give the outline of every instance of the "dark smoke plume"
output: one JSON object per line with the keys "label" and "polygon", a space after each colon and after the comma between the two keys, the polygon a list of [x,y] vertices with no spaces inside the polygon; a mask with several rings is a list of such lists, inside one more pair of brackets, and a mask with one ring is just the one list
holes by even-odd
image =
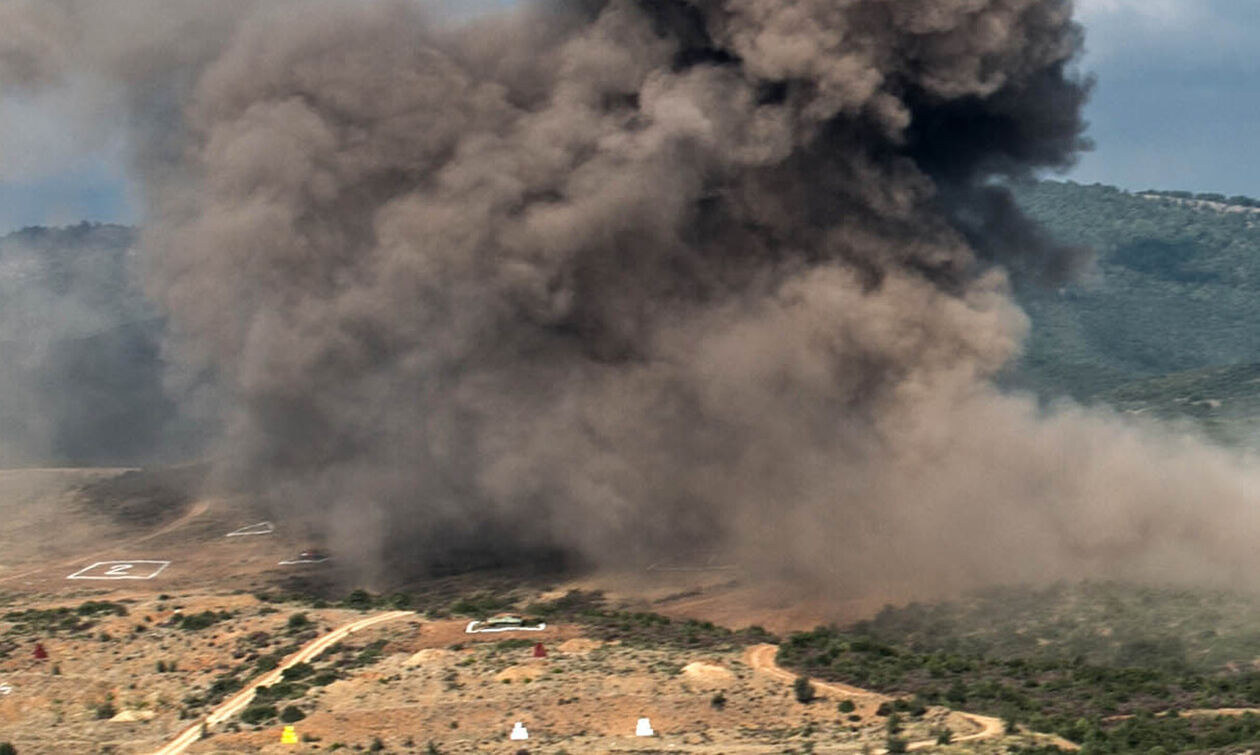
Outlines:
{"label": "dark smoke plume", "polygon": [[[1236,460],[1187,440],[1070,408],[1043,416],[1029,399],[998,393],[989,380],[1018,351],[1028,323],[1009,295],[1010,272],[1055,280],[1080,266],[1081,254],[1045,243],[992,180],[1069,165],[1083,143],[1080,110],[1090,86],[1071,72],[1082,42],[1069,0],[593,0],[539,4],[461,24],[416,1],[198,2],[43,0],[18,4],[28,34],[0,42],[5,84],[44,87],[87,67],[121,87],[148,201],[145,237],[151,291],[177,327],[188,370],[212,369],[230,405],[220,474],[248,485],[279,509],[317,521],[340,547],[385,553],[389,569],[416,566],[475,542],[508,551],[559,545],[597,561],[631,562],[698,547],[725,549],[747,565],[835,584],[946,584],[1087,574],[1240,576],[1252,558],[1250,473]],[[1210,520],[1196,506],[1206,495],[1216,503]]]}

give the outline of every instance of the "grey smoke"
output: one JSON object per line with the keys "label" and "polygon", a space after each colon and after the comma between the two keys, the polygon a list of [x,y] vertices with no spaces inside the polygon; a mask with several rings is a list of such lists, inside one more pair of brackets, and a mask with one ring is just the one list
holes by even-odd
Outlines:
{"label": "grey smoke", "polygon": [[190,426],[182,421],[177,406],[165,395],[162,353],[163,318],[144,297],[135,278],[135,234],[130,228],[84,224],[62,229],[30,228],[0,238],[0,466],[50,465],[122,465],[180,459],[194,450]]}
{"label": "grey smoke", "polygon": [[0,83],[43,87],[88,65],[124,91],[147,202],[144,240],[149,290],[173,321],[186,371],[211,370],[228,403],[218,474],[250,488],[286,514],[316,522],[343,551],[382,555],[388,569],[415,568],[471,543],[509,551],[558,545],[598,562],[630,563],[699,547],[725,549],[753,567],[837,586],[938,585],[1093,574],[1239,579],[1253,562],[1254,474],[1241,460],[1175,435],[1070,408],[1043,414],[1030,399],[1001,394],[989,381],[1019,350],[1028,324],[1009,294],[1010,275],[1060,279],[1084,264],[1080,250],[1055,248],[1020,216],[992,179],[1067,166],[1084,143],[1080,110],[1090,86],[1072,71],[1082,40],[1068,0],[595,0],[543,3],[457,25],[415,1],[133,3],[43,2],[19,5],[44,36],[0,40]]}

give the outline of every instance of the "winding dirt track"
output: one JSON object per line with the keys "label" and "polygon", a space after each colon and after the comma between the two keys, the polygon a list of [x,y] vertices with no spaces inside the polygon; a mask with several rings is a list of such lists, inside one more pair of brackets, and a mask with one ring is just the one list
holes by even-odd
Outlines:
{"label": "winding dirt track", "polygon": [[365,618],[337,628],[328,634],[313,640],[283,662],[276,668],[251,682],[248,686],[218,706],[208,715],[194,724],[153,755],[177,755],[199,740],[203,724],[209,726],[228,720],[242,710],[251,702],[258,687],[274,684],[281,679],[283,671],[299,663],[309,661],[337,642],[353,632],[378,624],[410,616],[417,616],[413,611],[394,611]]}
{"label": "winding dirt track", "polygon": [[[752,668],[789,683],[795,681],[798,675],[777,665],[776,660],[778,646],[770,644],[761,644],[749,647],[745,654],[745,660]],[[983,740],[1003,736],[1004,725],[1000,718],[958,711],[954,713],[980,727],[980,731],[953,739],[954,744]],[[812,680],[816,689],[845,697],[881,701],[893,700],[889,696],[869,690],[838,683],[830,683]],[[936,746],[934,738],[909,743],[908,749],[915,750]],[[1065,749],[1078,749],[1077,745],[1061,738],[1055,738],[1054,744]]]}

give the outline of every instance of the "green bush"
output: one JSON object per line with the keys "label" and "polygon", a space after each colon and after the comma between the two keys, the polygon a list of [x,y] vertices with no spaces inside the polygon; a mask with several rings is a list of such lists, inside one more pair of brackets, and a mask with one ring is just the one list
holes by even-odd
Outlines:
{"label": "green bush", "polygon": [[799,676],[794,683],[793,688],[794,694],[797,701],[803,704],[810,704],[816,697],[816,688],[807,676]]}
{"label": "green bush", "polygon": [[293,723],[303,719],[307,716],[303,711],[295,706],[290,705],[284,708],[280,715],[280,720],[285,723]]}
{"label": "green bush", "polygon": [[287,627],[290,632],[295,632],[303,630],[310,626],[312,623],[307,614],[303,612],[293,613],[288,619]]}
{"label": "green bush", "polygon": [[856,707],[853,701],[849,699],[845,699],[839,702],[838,707],[839,712],[844,713],[850,713],[854,711]]}
{"label": "green bush", "polygon": [[180,628],[189,631],[196,631],[204,629],[231,617],[227,612],[221,612],[217,613],[213,611],[208,610],[197,614],[186,615],[182,615],[179,624]]}
{"label": "green bush", "polygon": [[2,742],[0,745],[0,755],[17,755],[17,751],[14,745],[8,742]]}
{"label": "green bush", "polygon": [[277,710],[274,705],[266,704],[260,705],[251,705],[241,712],[240,719],[247,724],[258,724],[273,718],[277,717]]}
{"label": "green bush", "polygon": [[286,681],[291,681],[301,679],[309,676],[313,674],[315,670],[311,664],[303,662],[294,665],[282,671],[282,678]]}
{"label": "green bush", "polygon": [[713,695],[710,701],[711,707],[720,710],[724,708],[727,701],[727,699],[723,692],[720,691]]}

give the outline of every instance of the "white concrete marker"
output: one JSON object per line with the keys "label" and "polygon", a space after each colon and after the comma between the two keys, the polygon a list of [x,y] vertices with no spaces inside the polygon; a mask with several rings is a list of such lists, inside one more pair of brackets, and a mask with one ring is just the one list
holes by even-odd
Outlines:
{"label": "white concrete marker", "polygon": [[646,717],[643,717],[638,719],[636,726],[635,735],[637,737],[651,737],[656,735],[650,723],[650,719]]}
{"label": "white concrete marker", "polygon": [[472,620],[466,627],[465,632],[469,634],[480,633],[488,633],[518,631],[544,631],[547,627],[546,623],[542,622],[536,625],[526,626],[522,625],[518,626],[490,627],[483,628],[486,622],[477,620]]}
{"label": "white concrete marker", "polygon": [[274,533],[274,525],[269,521],[264,521],[251,525],[245,526],[227,534],[226,537],[248,536],[255,535],[266,535]]}
{"label": "white concrete marker", "polygon": [[529,737],[527,729],[522,722],[515,722],[512,730],[510,734],[510,740],[514,741],[527,740]]}
{"label": "white concrete marker", "polygon": [[131,560],[127,561],[113,561],[97,562],[66,577],[66,579],[89,580],[152,579],[162,572],[172,562],[160,560]]}

